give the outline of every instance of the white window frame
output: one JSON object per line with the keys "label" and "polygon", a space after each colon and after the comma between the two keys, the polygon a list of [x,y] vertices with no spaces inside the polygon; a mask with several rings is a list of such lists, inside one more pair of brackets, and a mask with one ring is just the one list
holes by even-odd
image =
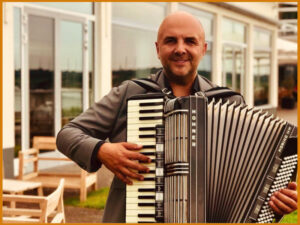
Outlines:
{"label": "white window frame", "polygon": [[[83,57],[83,83],[82,87],[83,93],[83,111],[89,107],[89,63],[88,40],[88,36],[89,32],[88,27],[88,22],[95,22],[97,16],[80,13],[71,12],[64,10],[46,7],[28,3],[17,3],[13,6],[21,8],[21,96],[21,141],[21,149],[24,150],[29,148],[30,125],[29,123],[30,119],[29,106],[29,86],[28,43],[28,15],[43,16],[49,18],[54,19],[54,36],[55,34],[54,43],[54,97],[54,133],[57,134],[61,128],[61,112],[62,108],[61,103],[61,72],[59,62],[59,58],[60,22],[64,20],[80,23],[82,25],[83,45],[82,47],[83,51],[82,59]],[[95,81],[93,89],[96,90],[96,83]],[[96,51],[94,57],[94,61],[96,61]],[[93,94],[95,100],[95,90]],[[93,70],[95,71],[95,62]],[[94,71],[94,77],[96,73]]]}
{"label": "white window frame", "polygon": [[[244,86],[247,71],[246,70],[246,56],[247,46],[246,44],[233,42],[227,41],[222,41],[222,56],[224,56],[224,48],[225,46],[229,46],[234,48],[238,48],[242,49],[243,53],[243,70],[244,72],[243,77],[241,74],[240,87],[240,93],[243,94],[244,94],[245,90],[245,84]],[[222,85],[225,86],[226,86],[226,76],[223,65],[223,59],[222,61],[222,69],[223,67],[222,74]],[[236,88],[235,81],[236,83],[235,79],[232,78],[232,87],[235,88]]]}

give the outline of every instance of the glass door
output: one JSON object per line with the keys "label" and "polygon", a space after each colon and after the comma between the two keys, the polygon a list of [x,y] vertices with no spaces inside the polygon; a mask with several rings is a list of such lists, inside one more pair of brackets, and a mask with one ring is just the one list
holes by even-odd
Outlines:
{"label": "glass door", "polygon": [[28,15],[28,57],[29,79],[29,103],[30,131],[30,140],[32,141],[33,136],[53,136],[54,134],[54,81],[54,50],[55,45],[54,40],[55,36],[54,31],[55,26],[54,19],[35,15]]}
{"label": "glass door", "polygon": [[37,10],[32,8],[26,7],[23,14],[26,19],[22,31],[25,40],[22,47],[24,51],[24,55],[23,60],[25,73],[23,74],[22,95],[24,95],[22,107],[23,112],[22,121],[27,121],[22,126],[22,139],[27,140],[21,143],[23,149],[29,148],[32,144],[32,140],[33,136],[55,136],[62,127],[89,106],[89,91],[90,93],[89,81],[91,76],[88,50],[90,45],[88,41],[88,22],[83,18],[72,15],[64,15],[46,11]]}
{"label": "glass door", "polygon": [[83,108],[83,48],[82,50],[83,42],[83,33],[82,24],[76,22],[66,21],[61,21],[60,26],[60,44],[61,58],[60,63],[62,83],[61,90],[61,101],[62,112],[61,125],[63,126],[82,112]]}
{"label": "glass door", "polygon": [[230,45],[224,45],[223,50],[223,84],[233,90],[241,93],[243,89],[243,85],[244,69],[244,50],[242,47]]}

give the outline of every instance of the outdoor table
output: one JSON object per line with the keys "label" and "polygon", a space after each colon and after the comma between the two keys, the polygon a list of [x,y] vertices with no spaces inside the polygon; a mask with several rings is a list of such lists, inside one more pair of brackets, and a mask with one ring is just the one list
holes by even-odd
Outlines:
{"label": "outdoor table", "polygon": [[[23,194],[24,191],[32,190],[37,189],[38,193],[38,195],[42,196],[43,195],[42,184],[39,182],[32,182],[19,180],[9,179],[3,179],[3,193],[16,194]],[[15,204],[13,201],[10,207],[12,208],[15,208]]]}

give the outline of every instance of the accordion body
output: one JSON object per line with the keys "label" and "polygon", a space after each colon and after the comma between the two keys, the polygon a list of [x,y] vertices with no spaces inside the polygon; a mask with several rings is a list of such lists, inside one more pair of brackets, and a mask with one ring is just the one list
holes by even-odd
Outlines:
{"label": "accordion body", "polygon": [[134,96],[128,100],[127,141],[142,144],[143,148],[140,152],[152,158],[152,162],[148,166],[151,172],[145,175],[144,181],[134,181],[132,185],[127,185],[126,196],[126,222],[132,223],[145,222],[188,223],[222,222],[231,223],[267,223],[272,222],[275,217],[274,213],[268,204],[269,199],[273,192],[287,186],[288,182],[296,179],[297,157],[297,128],[290,124],[263,111],[233,102],[212,101],[208,102],[204,96],[191,96],[171,99],[167,99],[159,94]]}

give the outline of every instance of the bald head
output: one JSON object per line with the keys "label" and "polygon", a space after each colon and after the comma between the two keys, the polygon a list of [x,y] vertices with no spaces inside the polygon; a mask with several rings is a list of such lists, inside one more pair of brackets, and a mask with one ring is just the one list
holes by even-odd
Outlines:
{"label": "bald head", "polygon": [[188,87],[192,84],[197,74],[197,68],[200,61],[206,53],[207,45],[205,42],[205,37],[203,28],[200,22],[195,17],[188,13],[179,11],[169,15],[164,19],[159,28],[156,45],[157,55],[162,64],[164,72],[171,86],[175,84]]}
{"label": "bald head", "polygon": [[192,15],[186,12],[182,11],[178,11],[173,13],[172,13],[166,17],[165,18],[162,22],[159,28],[157,36],[157,41],[161,40],[162,37],[164,33],[167,30],[171,29],[175,27],[180,27],[180,26],[184,27],[188,26],[192,26],[194,29],[195,34],[199,35],[203,41],[204,43],[205,39],[205,33],[202,25],[201,22]]}

